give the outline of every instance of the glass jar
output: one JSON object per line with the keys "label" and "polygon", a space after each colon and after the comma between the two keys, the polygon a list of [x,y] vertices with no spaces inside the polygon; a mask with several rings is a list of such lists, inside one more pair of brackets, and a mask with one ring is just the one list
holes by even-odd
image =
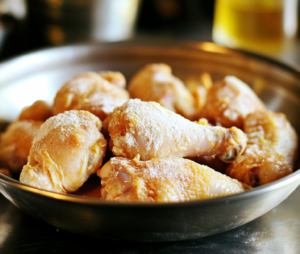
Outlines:
{"label": "glass jar", "polygon": [[240,48],[256,51],[274,54],[282,52],[293,39],[297,31],[297,22],[298,0],[216,0],[213,30],[213,40],[218,43],[231,47]]}

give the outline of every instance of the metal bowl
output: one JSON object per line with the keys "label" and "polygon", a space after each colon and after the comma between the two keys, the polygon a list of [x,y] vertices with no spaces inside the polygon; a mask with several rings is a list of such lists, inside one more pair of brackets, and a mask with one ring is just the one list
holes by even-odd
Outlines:
{"label": "metal bowl", "polygon": [[[147,63],[162,62],[171,65],[176,76],[187,82],[196,82],[199,78],[199,74],[204,71],[209,72],[215,81],[227,75],[234,75],[249,84],[252,88],[265,103],[269,109],[285,113],[295,128],[300,134],[300,120],[298,116],[300,109],[300,73],[297,69],[272,59],[250,53],[228,49],[211,43],[172,42],[128,42],[101,44],[68,46],[39,51],[10,60],[0,65],[0,118],[4,123],[15,119],[22,107],[27,105],[38,99],[44,99],[51,102],[56,92],[62,84],[76,74],[90,70],[119,70],[129,79],[140,68]],[[276,206],[289,196],[300,183],[300,170],[290,175],[270,184],[255,188],[244,193],[216,199],[180,203],[162,204],[132,203],[118,203],[105,201],[68,194],[59,194],[41,190],[22,184],[18,181],[0,174],[0,190],[2,194],[20,209],[36,218],[62,229],[77,233],[98,237],[114,239],[128,239],[138,241],[172,241],[196,238],[218,233],[244,224],[264,214]]]}

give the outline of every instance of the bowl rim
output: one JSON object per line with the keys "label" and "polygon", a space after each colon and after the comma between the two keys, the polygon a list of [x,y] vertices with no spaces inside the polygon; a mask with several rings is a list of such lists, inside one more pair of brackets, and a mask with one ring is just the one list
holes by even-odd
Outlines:
{"label": "bowl rim", "polygon": [[[299,181],[298,186],[300,183],[300,170],[296,170],[296,171],[282,178],[270,183],[249,189],[244,192],[227,196],[208,199],[201,200],[197,200],[181,202],[163,203],[141,202],[120,202],[104,200],[90,197],[86,197],[69,193],[64,194],[46,190],[36,188],[26,184],[20,182],[1,173],[0,174],[0,185],[9,185],[9,186],[32,194],[63,201],[80,204],[102,206],[109,206],[132,207],[162,207],[167,208],[181,206],[179,207],[206,205],[213,205],[219,202],[234,202],[243,199],[251,198],[251,197],[260,195],[277,190],[293,183]],[[0,190],[1,193],[1,187]]]}
{"label": "bowl rim", "polygon": [[128,47],[132,48],[143,47],[153,48],[158,47],[169,48],[176,48],[180,47],[181,49],[201,51],[226,55],[241,55],[274,65],[291,73],[300,79],[300,66],[284,61],[273,56],[242,49],[235,49],[211,42],[203,41],[196,41],[180,39],[154,38],[156,39],[134,38],[136,39],[113,42],[89,42],[75,43],[58,46],[48,46],[26,52],[0,61],[0,69],[4,68],[21,60],[26,62],[28,57],[38,57],[42,54],[51,54],[55,52],[78,49],[88,49],[92,47]]}
{"label": "bowl rim", "polygon": [[[233,49],[210,42],[201,42],[181,40],[165,39],[138,40],[133,40],[117,42],[85,43],[78,43],[55,47],[48,47],[36,50],[13,57],[0,63],[0,70],[14,64],[18,61],[27,61],[27,57],[39,57],[39,55],[50,54],[57,52],[68,50],[83,49],[89,49],[92,47],[138,47],[147,48],[160,47],[176,48],[208,52],[213,53],[235,55],[242,55],[256,60],[260,62],[265,62],[278,67],[294,75],[300,80],[300,67],[276,59],[272,57],[256,53],[238,49]],[[9,185],[32,194],[63,201],[81,204],[97,206],[108,206],[131,207],[143,208],[144,207],[161,207],[165,208],[184,207],[188,206],[192,207],[202,205],[213,205],[219,202],[234,202],[239,200],[256,196],[279,189],[294,182],[298,181],[300,185],[300,169],[278,180],[246,191],[242,193],[235,194],[228,196],[202,200],[196,200],[183,202],[165,203],[139,202],[120,202],[103,200],[95,198],[81,196],[69,193],[65,194],[57,193],[50,191],[39,189],[20,182],[3,174],[0,173],[0,194],[1,192],[1,185]]]}

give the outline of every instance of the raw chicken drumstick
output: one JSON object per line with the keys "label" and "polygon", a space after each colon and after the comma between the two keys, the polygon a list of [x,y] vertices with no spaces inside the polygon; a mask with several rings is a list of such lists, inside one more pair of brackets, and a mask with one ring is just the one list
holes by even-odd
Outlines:
{"label": "raw chicken drumstick", "polygon": [[120,106],[129,99],[129,94],[125,89],[121,88],[114,84],[109,82],[101,76],[101,73],[91,72],[86,73],[78,75],[64,85],[58,92],[54,100],[53,109],[54,116],[64,112],[68,110],[85,110],[91,112],[102,120],[106,118],[108,114],[112,112],[114,108]]}
{"label": "raw chicken drumstick", "polygon": [[130,201],[179,202],[212,198],[226,196],[243,192],[250,187],[215,171],[206,166],[198,164],[188,160],[180,158],[156,159],[152,159],[148,161],[140,161],[138,156],[132,160],[118,157],[113,158],[102,167],[97,173],[101,180],[102,189],[101,190],[101,197],[107,200]]}
{"label": "raw chicken drumstick", "polygon": [[248,143],[246,149],[240,157],[227,168],[227,173],[229,176],[252,186],[257,186],[271,182],[281,178],[293,172],[294,164],[297,158],[297,149],[298,139],[295,131],[287,120],[284,114],[276,113],[265,111],[258,111],[248,115],[244,123],[244,130],[248,138]]}
{"label": "raw chicken drumstick", "polygon": [[9,125],[5,131],[0,137],[0,163],[1,167],[11,170],[14,175],[17,176],[20,174],[23,167],[27,163],[29,154],[33,139],[38,132],[40,127],[43,123],[42,121],[24,120],[17,120]]}
{"label": "raw chicken drumstick", "polygon": [[215,125],[219,125],[228,128],[234,126],[238,128],[242,128],[244,119],[248,114],[257,110],[264,110],[265,108],[263,103],[255,94],[248,85],[244,83],[240,80],[233,76],[227,76],[221,81],[215,83],[209,90],[208,94],[206,98],[206,103],[202,109],[201,113],[201,117],[205,118],[211,123]]}
{"label": "raw chicken drumstick", "polygon": [[178,113],[187,118],[191,120],[195,120],[199,117],[197,115],[198,113],[196,109],[196,102],[193,96],[190,92],[185,86],[181,80],[172,75],[171,71],[171,67],[165,64],[148,64],[135,75],[130,82],[128,88],[131,98],[138,98],[144,101],[154,101],[160,103],[164,107],[170,110]]}
{"label": "raw chicken drumstick", "polygon": [[76,111],[72,110],[50,118],[44,123],[34,139],[30,152],[28,164],[23,168],[20,178],[21,182],[38,188],[63,193],[76,191],[88,178],[91,174],[95,173],[100,167],[105,154],[107,143],[103,136],[100,132],[101,124],[100,120],[92,114],[86,111]]}
{"label": "raw chicken drumstick", "polygon": [[227,129],[220,127],[213,127],[205,126],[192,122],[154,102],[144,102],[137,99],[131,99],[122,106],[116,108],[112,114],[107,118],[106,123],[110,138],[110,147],[115,156],[121,156],[133,159],[139,153],[142,160],[148,160],[152,158],[189,157],[204,155],[218,155],[220,159],[229,162],[233,161],[244,149],[246,145],[246,137],[242,131],[234,127]]}

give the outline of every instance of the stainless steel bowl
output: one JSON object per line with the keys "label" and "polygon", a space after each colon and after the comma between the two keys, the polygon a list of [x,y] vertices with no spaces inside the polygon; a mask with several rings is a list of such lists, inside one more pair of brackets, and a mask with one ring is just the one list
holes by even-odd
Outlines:
{"label": "stainless steel bowl", "polygon": [[[0,117],[3,122],[11,121],[16,117],[22,107],[38,99],[52,100],[56,92],[62,84],[76,74],[90,70],[117,70],[123,72],[128,79],[140,68],[147,63],[162,62],[171,65],[176,75],[186,82],[195,81],[199,78],[199,74],[204,71],[209,72],[215,81],[227,75],[234,75],[248,83],[263,100],[269,109],[285,113],[295,128],[300,134],[300,120],[298,116],[300,109],[300,72],[295,68],[269,58],[245,52],[232,50],[210,43],[200,43],[165,41],[163,42],[126,42],[105,44],[79,45],[62,47],[39,51],[10,60],[0,65]],[[0,192],[14,204],[25,212],[37,218],[64,230],[97,237],[116,239],[127,239],[139,241],[172,241],[196,238],[218,233],[244,224],[264,214],[276,206],[290,195],[300,183],[300,170],[273,183],[258,187],[244,193],[215,199],[182,203],[162,204],[128,203],[117,203],[82,197],[69,194],[58,194],[33,188],[0,174]]]}

